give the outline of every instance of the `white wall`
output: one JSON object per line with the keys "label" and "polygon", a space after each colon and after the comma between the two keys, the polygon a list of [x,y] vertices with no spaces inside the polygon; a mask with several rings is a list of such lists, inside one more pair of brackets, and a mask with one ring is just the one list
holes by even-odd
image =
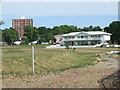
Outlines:
{"label": "white wall", "polygon": [[104,35],[104,40],[110,40],[110,35]]}

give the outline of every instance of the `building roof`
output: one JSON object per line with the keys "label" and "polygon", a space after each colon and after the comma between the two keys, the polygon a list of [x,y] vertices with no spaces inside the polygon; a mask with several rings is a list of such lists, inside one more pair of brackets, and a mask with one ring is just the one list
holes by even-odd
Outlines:
{"label": "building roof", "polygon": [[94,35],[110,35],[112,34],[101,31],[90,31],[86,32],[82,31],[84,32],[74,32],[66,34],[60,35],[63,36],[74,36],[79,34],[83,34]]}
{"label": "building roof", "polygon": [[74,36],[78,34],[80,34],[80,32],[74,32],[70,33],[61,35],[62,36]]}
{"label": "building roof", "polygon": [[110,35],[112,34],[101,31],[91,31],[87,32],[83,32],[90,35],[93,35],[98,34],[96,35],[100,34],[105,35]]}

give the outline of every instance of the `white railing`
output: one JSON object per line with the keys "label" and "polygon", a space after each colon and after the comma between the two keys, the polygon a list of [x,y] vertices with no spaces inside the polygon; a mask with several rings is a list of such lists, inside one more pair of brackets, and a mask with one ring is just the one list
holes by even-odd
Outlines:
{"label": "white railing", "polygon": [[101,40],[103,38],[73,38],[67,39],[69,38],[65,39],[64,37],[63,41],[67,41],[78,40]]}

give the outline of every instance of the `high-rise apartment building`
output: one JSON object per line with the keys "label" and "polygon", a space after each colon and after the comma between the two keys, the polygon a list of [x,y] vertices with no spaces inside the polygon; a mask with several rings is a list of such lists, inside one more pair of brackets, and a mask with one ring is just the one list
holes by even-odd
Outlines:
{"label": "high-rise apartment building", "polygon": [[24,33],[25,33],[24,29],[25,31],[25,26],[33,26],[33,19],[13,19],[12,22],[12,27],[16,29],[17,30],[19,34],[19,38],[25,38]]}

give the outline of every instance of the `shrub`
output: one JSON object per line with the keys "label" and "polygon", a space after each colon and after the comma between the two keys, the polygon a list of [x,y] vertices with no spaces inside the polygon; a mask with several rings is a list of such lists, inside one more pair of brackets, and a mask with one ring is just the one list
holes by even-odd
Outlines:
{"label": "shrub", "polygon": [[69,50],[70,49],[68,45],[66,45],[65,49]]}

